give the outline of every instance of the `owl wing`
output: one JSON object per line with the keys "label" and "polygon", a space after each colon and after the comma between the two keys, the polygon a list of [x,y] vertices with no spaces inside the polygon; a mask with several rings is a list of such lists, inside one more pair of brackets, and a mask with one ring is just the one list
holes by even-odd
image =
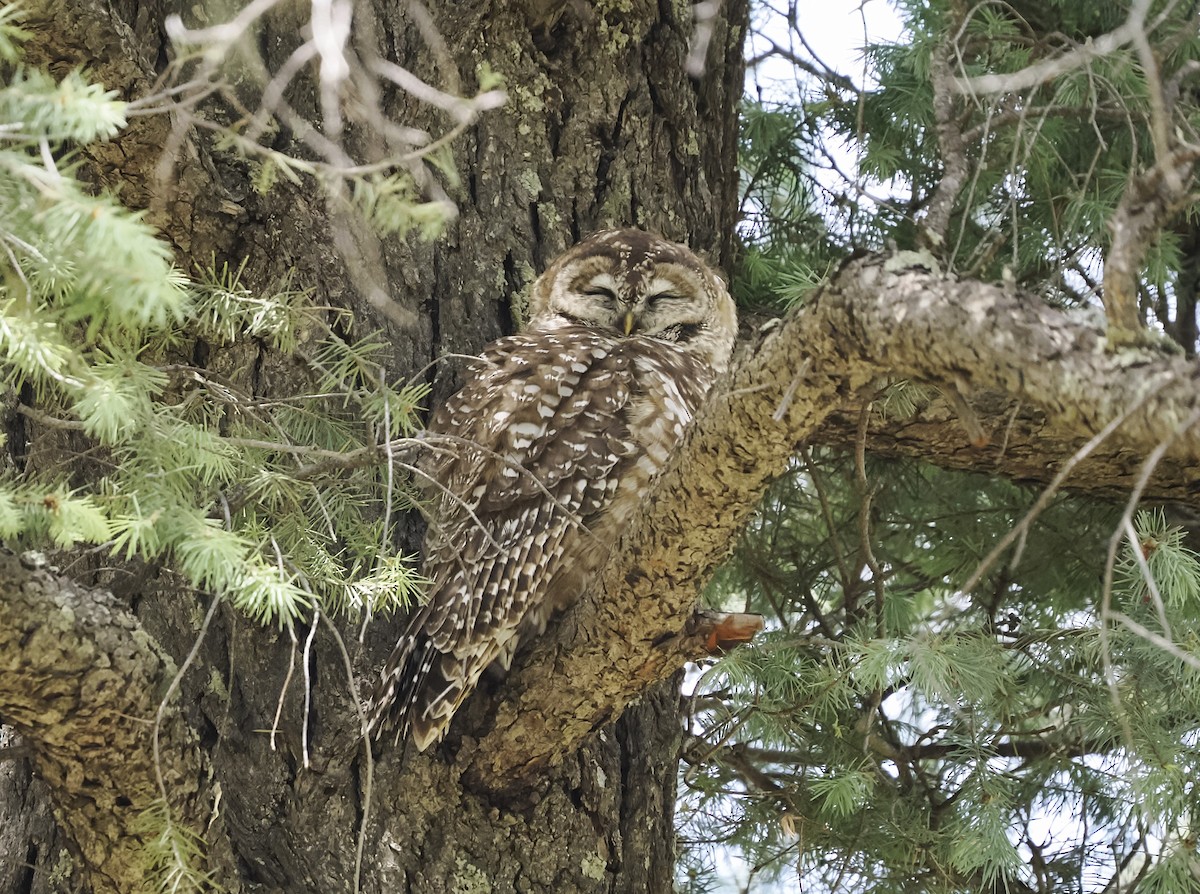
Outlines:
{"label": "owl wing", "polygon": [[373,703],[371,726],[375,734],[394,727],[398,738],[410,736],[421,750],[438,739],[487,666],[498,659],[508,665],[529,611],[556,597],[548,592],[572,540],[590,537],[586,524],[604,509],[617,487],[616,465],[633,450],[622,411],[630,400],[632,369],[619,344],[589,329],[568,327],[505,337],[489,347],[466,385],[436,413],[429,428],[431,444],[438,452],[429,474],[438,484],[435,513],[425,541],[425,572],[432,582],[427,603],[418,611],[386,664]]}

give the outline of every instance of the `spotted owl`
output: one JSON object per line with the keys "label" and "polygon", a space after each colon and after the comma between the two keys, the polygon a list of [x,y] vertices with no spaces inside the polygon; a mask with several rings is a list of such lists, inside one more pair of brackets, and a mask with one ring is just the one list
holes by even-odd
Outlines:
{"label": "spotted owl", "polygon": [[729,364],[737,329],[734,304],[719,276],[686,247],[636,229],[610,229],[595,234],[558,257],[532,286],[528,325],[518,333],[491,343],[469,370],[465,386],[436,412],[429,427],[433,511],[424,549],[429,598],[416,612],[386,664],[369,708],[370,726],[376,737],[393,730],[422,750],[441,739],[455,713],[490,665],[508,669],[519,646],[544,630],[550,618],[578,598],[674,448],[715,379]]}

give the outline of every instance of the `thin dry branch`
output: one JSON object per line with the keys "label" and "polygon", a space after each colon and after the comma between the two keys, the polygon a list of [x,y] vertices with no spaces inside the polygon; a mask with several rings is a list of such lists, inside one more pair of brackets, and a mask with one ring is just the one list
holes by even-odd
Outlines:
{"label": "thin dry branch", "polygon": [[975,95],[1024,91],[1053,80],[1114,52],[1145,35],[1145,21],[1150,5],[1149,0],[1136,0],[1125,22],[1113,31],[1089,40],[1058,56],[1034,64],[1015,72],[956,78],[953,84],[959,92]]}

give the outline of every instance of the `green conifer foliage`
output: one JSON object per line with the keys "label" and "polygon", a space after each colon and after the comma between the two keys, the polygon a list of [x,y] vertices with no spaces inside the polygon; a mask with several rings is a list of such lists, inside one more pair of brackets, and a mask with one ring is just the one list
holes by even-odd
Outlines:
{"label": "green conifer foliage", "polygon": [[[0,537],[27,548],[96,544],[122,558],[165,562],[197,588],[221,593],[251,617],[285,626],[317,604],[329,611],[369,612],[405,606],[422,585],[411,557],[395,555],[385,521],[408,504],[409,470],[418,453],[416,413],[427,391],[423,384],[386,381],[374,356],[384,345],[376,338],[349,344],[331,328],[328,311],[285,283],[271,295],[256,295],[242,285],[239,271],[226,269],[184,272],[173,267],[170,249],[144,221],[110,196],[95,194],[73,176],[74,148],[114,136],[125,125],[125,104],[77,71],[55,82],[45,72],[18,67],[0,94],[0,240],[4,277],[0,301],[0,366],[4,370],[5,395],[32,424],[81,434],[87,461],[56,468],[10,469],[0,479]],[[295,393],[265,401],[179,359],[197,338],[217,347],[252,338],[296,359],[301,383]],[[21,34],[10,6],[0,13],[0,56],[15,62]],[[392,188],[370,205],[391,229],[399,225]]]}
{"label": "green conifer foliage", "polygon": [[[1200,755],[1200,563],[1178,509],[1142,509],[1061,494],[993,562],[980,564],[1027,515],[1041,492],[997,479],[811,446],[771,492],[708,597],[723,608],[764,613],[768,634],[704,668],[692,679],[680,803],[686,857],[679,877],[686,890],[717,890],[712,873],[733,853],[747,891],[1197,891],[1195,832]],[[744,264],[739,276],[742,297],[757,303],[800,304],[852,250],[923,249],[946,272],[1019,286],[1062,306],[1096,309],[1110,224],[1132,174],[1155,163],[1154,79],[1170,85],[1169,127],[1191,139],[1200,111],[1191,74],[1200,53],[1195,3],[1154,3],[1145,21],[1160,69],[1150,76],[1131,40],[1016,90],[944,92],[951,128],[938,110],[939,89],[1057,59],[1124,26],[1137,3],[902,1],[906,31],[896,43],[866,47],[867,82],[824,71],[820,47],[804,46],[805,18],[781,13],[765,30],[763,57],[801,57],[798,95],[768,84],[747,107],[743,136]],[[1195,304],[1187,293],[1190,260],[1181,251],[1196,223],[1192,210],[1181,206],[1145,256],[1139,283],[1141,317],[1193,354],[1198,345],[1178,337]],[[926,399],[919,384],[883,381],[869,412],[905,417]],[[955,153],[966,171],[941,233],[927,232]]]}

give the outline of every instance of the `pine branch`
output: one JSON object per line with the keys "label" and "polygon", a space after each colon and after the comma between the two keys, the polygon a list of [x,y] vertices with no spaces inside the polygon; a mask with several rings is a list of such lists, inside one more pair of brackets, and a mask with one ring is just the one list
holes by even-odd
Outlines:
{"label": "pine branch", "polygon": [[[1090,739],[1078,739],[1060,735],[1048,734],[1019,737],[1011,736],[989,743],[973,743],[968,747],[961,744],[921,743],[912,745],[890,746],[885,749],[870,748],[882,759],[911,763],[919,761],[938,761],[982,753],[1000,758],[1016,758],[1031,761],[1050,756],[1077,757],[1094,754],[1109,755],[1117,742],[1114,736],[1101,736]],[[713,760],[720,764],[730,764],[738,767],[753,766],[758,774],[777,773],[785,769],[787,776],[797,776],[800,768],[828,766],[829,758],[826,754],[784,749],[756,747],[740,743],[712,749],[706,745],[697,764]]]}
{"label": "pine branch", "polygon": [[973,95],[999,93],[1018,93],[1061,77],[1098,59],[1114,53],[1136,40],[1137,36],[1145,33],[1145,21],[1149,8],[1149,0],[1136,0],[1125,22],[1111,32],[1092,38],[1055,57],[1042,60],[1018,71],[1009,73],[992,73],[971,77],[958,77],[955,82],[956,89],[964,94]]}

